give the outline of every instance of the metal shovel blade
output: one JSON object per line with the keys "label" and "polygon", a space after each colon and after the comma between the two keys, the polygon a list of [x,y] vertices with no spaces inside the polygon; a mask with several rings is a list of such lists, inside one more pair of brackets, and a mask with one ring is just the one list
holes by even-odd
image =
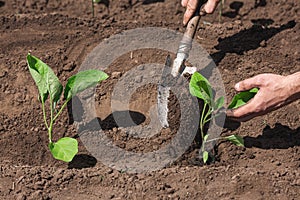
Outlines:
{"label": "metal shovel blade", "polygon": [[197,67],[186,67],[184,63],[186,63],[184,59],[177,58],[173,61],[169,55],[168,54],[165,64],[162,75],[162,77],[157,89],[158,91],[157,101],[158,103],[158,118],[160,122],[162,127],[167,128],[165,127],[169,127],[168,118],[168,114],[169,110],[168,108],[168,104],[171,88],[175,86],[177,79],[185,73],[192,74],[197,71]]}
{"label": "metal shovel blade", "polygon": [[168,55],[166,60],[161,81],[158,85],[158,89],[157,87],[158,93],[157,99],[158,105],[158,117],[161,124],[163,128],[169,127],[168,120],[168,100],[170,92],[170,88],[166,83],[164,80],[165,74],[167,74],[169,70],[169,72],[170,72],[172,60],[170,56]]}
{"label": "metal shovel blade", "polygon": [[170,88],[172,84],[170,78],[173,79],[173,84],[177,78],[181,76],[186,72],[192,74],[197,70],[195,68],[187,67],[185,65],[185,60],[189,57],[189,53],[192,47],[192,41],[194,37],[198,24],[200,16],[194,16],[190,21],[187,27],[185,34],[180,42],[176,57],[173,62],[169,55],[166,60],[161,82],[158,86],[158,117],[161,124],[164,128],[169,126],[168,121],[168,100],[170,93]]}

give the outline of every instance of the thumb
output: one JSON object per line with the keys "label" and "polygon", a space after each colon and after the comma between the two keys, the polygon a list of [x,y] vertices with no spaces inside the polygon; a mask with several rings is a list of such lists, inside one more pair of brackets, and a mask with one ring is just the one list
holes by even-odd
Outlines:
{"label": "thumb", "polygon": [[204,6],[204,10],[207,12],[205,13],[212,14],[214,12],[219,2],[219,0],[208,0],[206,4]]}
{"label": "thumb", "polygon": [[235,86],[235,90],[238,91],[244,91],[249,90],[253,88],[258,87],[260,86],[259,81],[258,82],[257,77],[251,77],[253,78],[246,79],[237,83]]}
{"label": "thumb", "polygon": [[181,3],[182,6],[185,7],[187,6],[188,2],[188,0],[182,0]]}

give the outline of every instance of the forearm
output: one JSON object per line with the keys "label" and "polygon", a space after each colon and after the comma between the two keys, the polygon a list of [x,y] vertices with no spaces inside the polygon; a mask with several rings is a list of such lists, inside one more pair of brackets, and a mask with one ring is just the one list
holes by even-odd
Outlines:
{"label": "forearm", "polygon": [[289,83],[289,88],[286,88],[291,92],[290,95],[290,100],[293,101],[299,99],[300,99],[300,71],[298,72],[297,72],[293,74],[287,76],[288,79],[290,84]]}

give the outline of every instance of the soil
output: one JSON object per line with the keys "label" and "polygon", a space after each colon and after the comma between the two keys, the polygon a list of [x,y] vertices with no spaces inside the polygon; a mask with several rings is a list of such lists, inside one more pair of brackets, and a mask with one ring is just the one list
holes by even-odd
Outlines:
{"label": "soil", "polygon": [[[238,147],[226,142],[218,142],[215,149],[217,161],[204,166],[198,158],[199,147],[196,142],[175,162],[158,171],[134,174],[110,168],[94,157],[85,147],[77,134],[73,116],[65,112],[57,122],[54,132],[56,139],[63,136],[76,137],[79,142],[79,153],[69,164],[53,159],[47,147],[47,132],[43,125],[42,112],[37,97],[37,90],[27,68],[26,56],[29,51],[51,66],[64,85],[68,77],[76,73],[87,55],[101,42],[113,35],[130,29],[149,27],[162,27],[183,32],[182,18],[184,11],[179,1],[167,0],[117,0],[95,5],[95,18],[92,17],[91,4],[87,1],[54,0],[50,1],[44,0],[2,1],[0,3],[0,91],[0,199],[175,199],[299,199],[300,187],[300,105],[297,101],[269,114],[242,123],[236,129],[224,128],[222,135],[237,134],[245,138],[245,147]],[[198,43],[209,52],[217,65],[224,82],[227,98],[231,99],[235,93],[233,87],[236,82],[261,73],[272,73],[287,75],[300,70],[300,6],[298,0],[277,1],[252,0],[238,1],[229,0],[225,2],[221,21],[217,12],[203,18],[196,36]],[[118,147],[135,152],[149,152],[161,147],[168,143],[178,128],[178,123],[180,106],[173,95],[169,106],[173,113],[169,115],[170,127],[148,140],[128,137],[121,127],[117,127],[111,115],[109,101],[114,85],[126,71],[140,64],[154,62],[163,63],[167,53],[155,53],[151,49],[120,57],[106,72],[112,77],[97,86],[96,102],[100,106],[96,108],[99,121],[103,123],[105,133]],[[149,121],[149,108],[156,103],[156,85],[147,85],[136,92],[131,98],[130,109],[136,117],[137,123],[147,125]]]}

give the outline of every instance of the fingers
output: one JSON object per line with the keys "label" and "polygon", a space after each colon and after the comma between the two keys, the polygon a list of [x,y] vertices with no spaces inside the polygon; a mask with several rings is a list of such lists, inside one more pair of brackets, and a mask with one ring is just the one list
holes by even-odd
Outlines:
{"label": "fingers", "polygon": [[182,6],[185,7],[186,7],[189,0],[182,0],[181,3]]}
{"label": "fingers", "polygon": [[244,105],[239,108],[227,111],[227,116],[235,120],[240,121],[246,121],[257,116],[263,115],[276,109],[277,109],[289,102],[286,100],[289,96],[289,94],[285,88],[286,77],[280,75],[270,74],[261,74],[248,79],[244,80],[240,82],[235,85],[235,89],[238,91],[242,91],[249,90],[253,88],[259,88],[258,93],[248,103]]}
{"label": "fingers", "polygon": [[253,99],[252,99],[246,104],[236,109],[230,109],[226,111],[226,114],[230,119],[241,122],[250,120],[251,119],[255,117],[260,116],[267,113],[268,111],[267,107],[264,104],[264,95],[263,95],[260,90],[255,96]]}
{"label": "fingers", "polygon": [[[233,109],[233,110],[230,109],[226,111],[226,115],[231,119],[239,122],[246,121],[254,117],[259,116],[261,111],[264,109],[259,106],[262,101],[261,92],[260,90],[255,96],[255,97],[246,104],[237,109]],[[260,85],[261,87],[263,80],[262,82],[263,77],[260,75],[238,82],[235,86],[235,90],[239,91],[244,91],[249,90],[256,87],[260,88]]]}
{"label": "fingers", "polygon": [[235,109],[231,110],[231,109],[226,111],[226,116],[233,120],[243,122],[241,121],[246,121],[259,115],[255,112],[256,107],[255,104],[255,102],[253,103],[249,102],[249,103],[237,109]]}
{"label": "fingers", "polygon": [[[246,121],[256,116],[258,116],[258,112],[263,109],[258,106],[261,104],[262,100],[261,91],[259,91],[248,103],[244,105],[239,108],[231,110],[227,110],[226,112],[227,116],[238,121]],[[261,83],[259,75],[254,77],[241,81],[235,85],[235,89],[238,91],[244,91],[249,90],[256,87],[260,87],[260,83]]]}
{"label": "fingers", "polygon": [[257,76],[247,79],[244,80],[239,82],[235,85],[235,90],[238,91],[244,91],[249,90],[256,87],[260,87],[260,84],[261,82],[258,76]]}
{"label": "fingers", "polygon": [[[184,15],[183,24],[186,25],[195,12],[197,8],[199,1],[200,0],[182,0],[181,3],[183,7],[186,7],[186,11]],[[208,0],[206,4],[203,7],[203,13],[207,13],[210,14],[214,12],[219,2],[219,0]]]}
{"label": "fingers", "polygon": [[183,24],[186,25],[191,17],[193,16],[196,10],[198,5],[198,1],[196,0],[182,0],[182,4],[185,8],[186,6],[186,11],[184,15]]}
{"label": "fingers", "polygon": [[219,2],[219,0],[208,0],[206,4],[204,5],[204,9],[206,12],[206,13],[210,14],[214,12]]}

